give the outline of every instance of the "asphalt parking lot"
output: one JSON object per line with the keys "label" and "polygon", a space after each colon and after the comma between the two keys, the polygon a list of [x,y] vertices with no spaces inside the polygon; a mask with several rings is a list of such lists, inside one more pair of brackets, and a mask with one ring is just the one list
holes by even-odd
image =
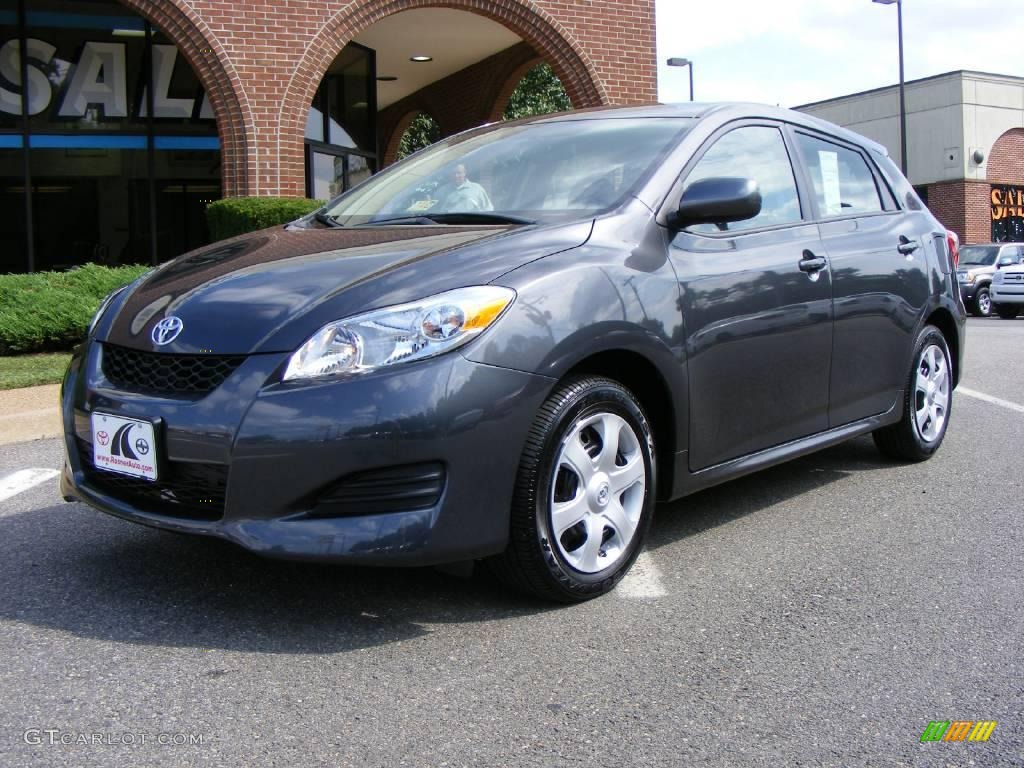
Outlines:
{"label": "asphalt parking lot", "polygon": [[[52,478],[0,500],[0,765],[26,765],[587,766],[1024,766],[1024,527],[1021,520],[1024,466],[1019,449],[1024,420],[1024,321],[970,320],[966,372],[944,446],[935,460],[915,466],[884,463],[867,437],[659,508],[648,549],[632,575],[614,594],[581,606],[553,607],[509,594],[485,577],[465,579],[432,570],[363,570],[267,562],[222,543],[153,531],[60,500]],[[17,471],[57,469],[62,455],[57,439],[4,446],[0,454],[0,486]],[[930,720],[998,721],[988,742],[919,742]]]}

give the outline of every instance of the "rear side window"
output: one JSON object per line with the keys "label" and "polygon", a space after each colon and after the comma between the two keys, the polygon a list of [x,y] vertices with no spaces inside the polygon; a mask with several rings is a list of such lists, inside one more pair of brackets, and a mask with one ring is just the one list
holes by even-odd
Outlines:
{"label": "rear side window", "polygon": [[820,215],[824,217],[831,217],[881,212],[883,207],[875,179],[864,157],[856,151],[802,133],[797,135],[797,145],[810,174]]}
{"label": "rear side window", "polygon": [[703,224],[687,228],[693,232],[709,233],[746,230],[780,225],[801,221],[801,212],[798,193],[792,166],[781,132],[776,127],[760,126],[749,126],[735,129],[720,138],[710,147],[687,177],[686,186],[703,179],[718,177],[750,177],[758,183],[762,197],[762,209],[759,215],[751,219],[722,225]]}

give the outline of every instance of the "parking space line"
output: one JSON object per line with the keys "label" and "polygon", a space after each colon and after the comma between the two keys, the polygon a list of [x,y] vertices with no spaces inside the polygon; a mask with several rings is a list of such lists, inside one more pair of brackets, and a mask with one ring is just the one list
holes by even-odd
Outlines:
{"label": "parking space line", "polygon": [[59,475],[59,471],[54,469],[33,468],[20,470],[0,479],[0,502],[5,501],[29,489],[54,478]]}
{"label": "parking space line", "polygon": [[637,559],[629,572],[618,586],[616,592],[623,597],[635,599],[646,599],[664,597],[667,593],[662,583],[660,573],[647,552],[642,552]]}
{"label": "parking space line", "polygon": [[1024,413],[1024,405],[1016,403],[996,397],[961,386],[958,386],[954,392],[1012,410],[1020,413]]}

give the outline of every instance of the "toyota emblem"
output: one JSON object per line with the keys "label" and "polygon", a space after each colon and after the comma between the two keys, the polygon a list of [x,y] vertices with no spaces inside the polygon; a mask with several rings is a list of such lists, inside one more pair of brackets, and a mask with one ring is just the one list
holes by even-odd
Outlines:
{"label": "toyota emblem", "polygon": [[176,339],[183,329],[183,321],[179,318],[175,316],[168,316],[163,319],[154,326],[151,335],[152,340],[156,345],[161,346],[171,343]]}

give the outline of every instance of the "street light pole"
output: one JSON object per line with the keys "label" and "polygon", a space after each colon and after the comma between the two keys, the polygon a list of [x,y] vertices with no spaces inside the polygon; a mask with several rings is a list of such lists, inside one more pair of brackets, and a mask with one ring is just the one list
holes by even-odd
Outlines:
{"label": "street light pole", "polygon": [[694,100],[694,84],[693,61],[686,58],[674,58],[676,57],[667,59],[667,65],[671,67],[682,67],[684,66],[689,68],[689,98],[692,103]]}
{"label": "street light pole", "polygon": [[905,89],[903,32],[902,15],[902,0],[873,0],[873,2],[885,5],[897,4],[898,32],[899,80],[899,103],[901,146],[901,169],[904,175],[907,176],[907,135]]}

